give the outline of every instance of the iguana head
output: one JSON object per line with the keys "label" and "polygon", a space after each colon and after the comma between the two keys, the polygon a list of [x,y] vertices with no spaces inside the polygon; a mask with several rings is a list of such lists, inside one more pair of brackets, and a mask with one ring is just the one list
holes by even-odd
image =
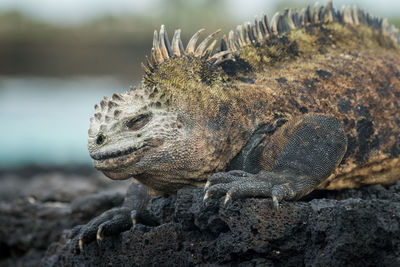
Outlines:
{"label": "iguana head", "polygon": [[[106,97],[101,101],[100,105],[95,105],[96,112],[91,121],[89,132],[88,147],[91,156],[94,160],[95,167],[114,179],[125,179],[141,171],[131,167],[139,162],[149,153],[158,149],[175,138],[180,134],[176,114],[167,110],[160,102],[149,99],[149,92],[142,88],[133,89],[122,94],[114,94],[111,99]],[[128,172],[127,168],[132,168]]]}
{"label": "iguana head", "polygon": [[[205,90],[204,82],[211,88],[217,88],[223,81],[216,82],[218,75],[214,75],[217,70],[213,65],[225,55],[228,51],[218,54],[212,52],[216,42],[207,45],[216,33],[212,34],[196,48],[196,42],[202,30],[195,34],[184,52],[179,34],[180,30],[176,30],[170,46],[164,25],[159,32],[155,32],[152,53],[152,63],[146,58],[146,66],[143,66],[146,74],[141,85],[122,94],[115,94],[110,98],[105,97],[99,105],[95,105],[95,113],[91,120],[88,143],[89,152],[94,161],[94,166],[112,179],[124,179],[146,174],[179,176],[196,173],[201,167],[201,160],[191,160],[195,158],[212,159],[208,155],[213,153],[213,149],[206,148],[207,139],[203,123],[205,119],[199,115],[201,110],[206,110],[197,102],[205,98],[201,96],[201,92],[209,92]],[[217,90],[213,94],[218,95]]]}

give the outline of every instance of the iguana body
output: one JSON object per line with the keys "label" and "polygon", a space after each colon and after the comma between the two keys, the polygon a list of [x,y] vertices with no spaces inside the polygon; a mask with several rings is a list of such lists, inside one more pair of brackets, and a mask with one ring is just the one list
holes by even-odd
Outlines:
{"label": "iguana body", "polygon": [[[226,195],[225,202],[239,198],[257,196],[273,198],[275,207],[281,199],[298,199],[317,188],[332,189],[351,188],[370,183],[391,184],[400,178],[400,120],[398,114],[400,102],[400,59],[399,38],[396,32],[384,22],[356,9],[344,8],[342,12],[335,11],[329,1],[325,8],[314,7],[314,13],[307,9],[299,13],[292,10],[275,15],[269,26],[264,17],[253,25],[243,24],[222,40],[220,52],[213,52],[215,42],[207,46],[213,34],[196,48],[194,44],[200,32],[196,33],[184,51],[179,37],[180,31],[176,31],[170,46],[164,27],[154,38],[151,63],[147,61],[143,83],[137,88],[104,101],[98,106],[89,131],[89,148],[95,167],[114,180],[133,177],[156,193],[172,194],[185,185],[204,186],[208,178],[206,198]],[[87,232],[100,225],[97,238],[101,239],[105,226],[109,233],[116,232],[116,218],[123,218],[128,227],[126,211],[124,216],[110,214],[96,220],[79,234],[80,246],[94,237]],[[136,219],[138,210],[131,215]]]}

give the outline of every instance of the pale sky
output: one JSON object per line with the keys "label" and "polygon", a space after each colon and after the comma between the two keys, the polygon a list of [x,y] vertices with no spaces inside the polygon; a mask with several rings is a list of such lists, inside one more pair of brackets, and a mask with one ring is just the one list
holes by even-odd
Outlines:
{"label": "pale sky", "polygon": [[[108,13],[114,14],[141,13],[153,11],[157,8],[157,3],[162,0],[65,0],[0,0],[0,12],[10,9],[16,9],[22,11],[49,22],[53,22],[63,24],[79,23],[86,20],[89,20],[96,16]],[[248,19],[263,12],[269,13],[267,9],[272,9],[279,0],[226,0],[227,8],[240,19]],[[337,0],[333,2],[337,8],[345,4],[356,4],[376,15],[385,17],[388,16],[400,15],[400,0]],[[297,0],[297,2],[307,4],[313,3],[315,1],[303,1]],[[323,0],[319,3],[324,3],[327,1]]]}

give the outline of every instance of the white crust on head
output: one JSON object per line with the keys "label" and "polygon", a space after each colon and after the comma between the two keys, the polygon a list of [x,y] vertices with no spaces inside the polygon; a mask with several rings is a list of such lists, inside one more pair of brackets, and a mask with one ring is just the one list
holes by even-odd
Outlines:
{"label": "white crust on head", "polygon": [[[95,113],[91,120],[89,131],[88,148],[91,155],[98,154],[111,153],[134,147],[139,147],[145,143],[149,139],[158,139],[166,140],[177,135],[177,114],[167,105],[158,100],[156,97],[150,97],[154,91],[141,87],[137,88],[133,88],[129,91],[119,94],[114,94],[111,99],[105,96],[99,105],[95,105]],[[148,123],[139,129],[129,129],[128,122],[139,116],[147,114],[151,117]],[[100,145],[97,141],[101,134],[105,140]]]}

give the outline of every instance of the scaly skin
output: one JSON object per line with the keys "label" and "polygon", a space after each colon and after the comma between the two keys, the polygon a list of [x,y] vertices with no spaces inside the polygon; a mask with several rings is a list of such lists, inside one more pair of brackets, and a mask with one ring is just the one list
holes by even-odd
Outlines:
{"label": "scaly skin", "polygon": [[[309,15],[305,12],[288,18],[287,12],[274,18],[270,28],[252,27],[259,37],[242,30],[243,36],[222,40],[221,51],[230,49],[230,54],[212,57],[216,53],[190,47],[185,51],[179,47],[179,32],[175,32],[170,49],[162,28],[153,45],[152,60],[145,68],[146,74],[141,85],[121,95],[113,95],[112,99],[105,98],[96,109],[95,117],[91,119],[88,146],[96,168],[112,179],[134,178],[149,189],[149,194],[172,194],[185,185],[204,186],[207,180],[205,199],[225,195],[226,203],[238,198],[257,196],[272,197],[276,209],[281,199],[298,199],[315,189],[333,189],[352,188],[371,183],[391,184],[400,178],[400,120],[398,115],[400,102],[400,60],[399,37],[380,20],[365,20],[365,13],[345,9],[342,13],[334,11],[329,1],[326,7]],[[84,234],[109,219],[93,224],[75,238],[75,242],[90,242],[94,237]],[[121,217],[126,219],[130,210],[134,210],[132,217],[135,221],[141,217],[139,209],[131,201]],[[98,239],[107,234],[99,230]],[[144,201],[137,200],[142,208]]]}

